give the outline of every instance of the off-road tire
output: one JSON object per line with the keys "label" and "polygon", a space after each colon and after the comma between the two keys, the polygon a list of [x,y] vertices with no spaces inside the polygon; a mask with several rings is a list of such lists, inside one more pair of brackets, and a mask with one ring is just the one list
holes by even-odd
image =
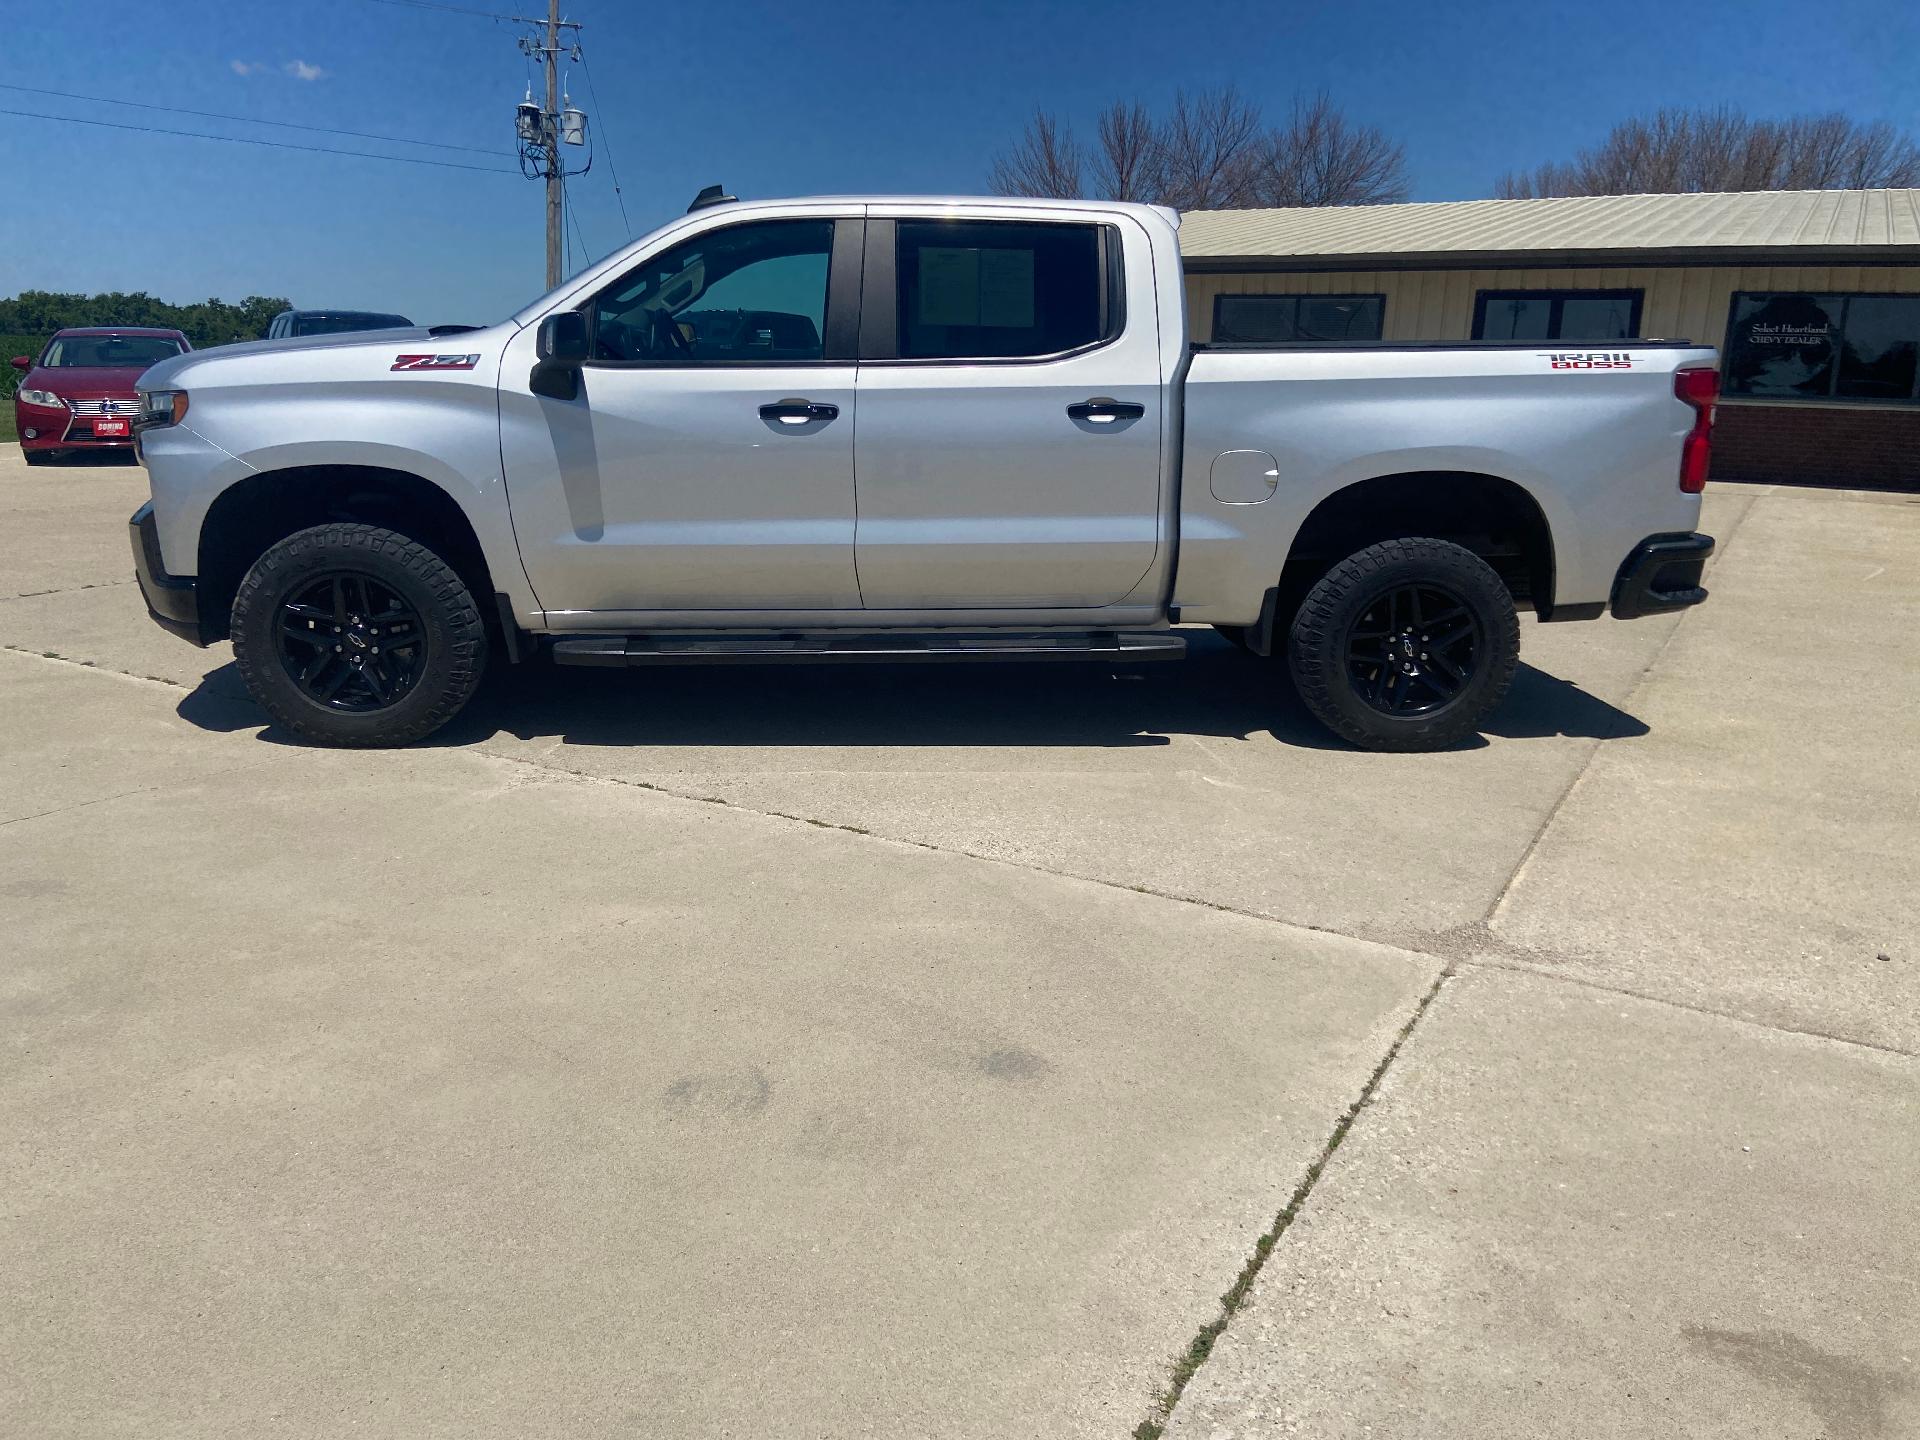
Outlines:
{"label": "off-road tire", "polygon": [[[450,721],[468,702],[484,671],[489,646],[485,626],[471,592],[451,566],[427,546],[393,531],[368,524],[332,523],[299,531],[273,545],[253,565],[240,584],[232,609],[231,632],[236,663],[251,695],[278,725],[319,745],[363,748],[401,746],[424,738]],[[341,572],[365,576],[403,598],[420,619],[426,650],[424,665],[411,687],[386,707],[352,714],[336,710],[308,695],[282,661],[278,629],[287,600],[316,578]]]}
{"label": "off-road tire", "polygon": [[[1514,602],[1502,580],[1484,560],[1456,544],[1434,538],[1410,537],[1374,544],[1338,562],[1311,588],[1289,627],[1288,663],[1300,696],[1310,711],[1335,734],[1367,750],[1405,752],[1445,749],[1478,732],[1482,721],[1504,700],[1518,662],[1519,634]],[[1398,587],[1428,585],[1459,598],[1474,623],[1472,663],[1455,698],[1424,714],[1390,715],[1369,702],[1349,660],[1351,633],[1380,597]]]}

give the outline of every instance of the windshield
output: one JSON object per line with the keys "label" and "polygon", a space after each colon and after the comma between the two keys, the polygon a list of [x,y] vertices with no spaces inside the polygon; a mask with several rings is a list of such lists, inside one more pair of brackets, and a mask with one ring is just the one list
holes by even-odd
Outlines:
{"label": "windshield", "polygon": [[292,334],[300,336],[342,333],[395,328],[413,328],[413,322],[401,315],[352,312],[297,316],[293,323]]}
{"label": "windshield", "polygon": [[111,368],[144,368],[181,353],[183,348],[179,341],[163,337],[145,336],[70,336],[54,338],[39,362],[44,367]]}

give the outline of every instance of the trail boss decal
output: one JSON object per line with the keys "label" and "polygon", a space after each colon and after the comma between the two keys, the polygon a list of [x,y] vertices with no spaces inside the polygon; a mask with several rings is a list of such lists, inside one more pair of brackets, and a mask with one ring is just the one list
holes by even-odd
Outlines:
{"label": "trail boss decal", "polygon": [[390,367],[392,371],[452,370],[470,370],[475,368],[480,358],[478,354],[402,354],[397,356],[394,364]]}
{"label": "trail boss decal", "polygon": [[1633,362],[1630,352],[1535,352],[1549,359],[1551,370],[1580,370],[1631,369]]}

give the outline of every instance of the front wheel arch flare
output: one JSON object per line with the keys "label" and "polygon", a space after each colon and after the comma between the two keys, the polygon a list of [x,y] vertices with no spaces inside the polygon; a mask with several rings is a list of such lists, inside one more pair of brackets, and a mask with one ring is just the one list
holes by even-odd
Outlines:
{"label": "front wheel arch flare", "polygon": [[491,626],[498,623],[489,601],[495,590],[488,563],[474,527],[458,501],[437,483],[410,472],[366,466],[306,466],[257,473],[229,487],[215,499],[201,525],[197,574],[202,629],[211,640],[227,634],[233,599],[246,572],[272,545],[301,530],[328,523],[369,524],[389,528],[431,546],[453,568],[474,595],[481,597]]}

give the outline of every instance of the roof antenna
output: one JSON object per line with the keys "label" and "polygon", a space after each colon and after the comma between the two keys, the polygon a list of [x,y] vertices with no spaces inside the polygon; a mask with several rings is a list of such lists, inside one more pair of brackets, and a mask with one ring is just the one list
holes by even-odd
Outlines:
{"label": "roof antenna", "polygon": [[702,189],[689,206],[687,213],[692,213],[715,206],[731,203],[737,203],[737,197],[726,192],[722,184],[713,184]]}

